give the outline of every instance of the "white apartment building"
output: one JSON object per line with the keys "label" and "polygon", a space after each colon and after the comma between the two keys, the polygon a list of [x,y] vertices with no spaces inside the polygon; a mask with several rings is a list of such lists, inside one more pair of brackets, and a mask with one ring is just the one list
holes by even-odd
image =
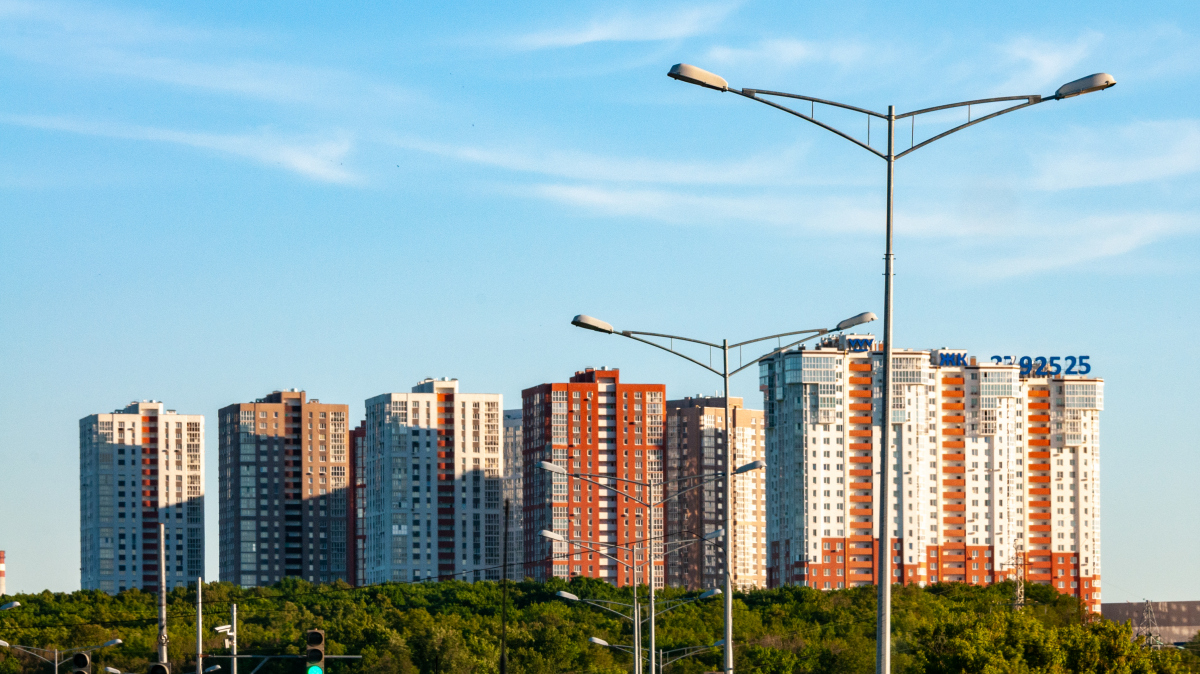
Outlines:
{"label": "white apartment building", "polygon": [[166,576],[162,579],[170,587],[181,586],[204,575],[204,416],[178,414],[157,401],[141,401],[106,414],[94,414],[80,419],[80,495],[81,589],[97,589],[112,594],[134,588],[155,592],[158,587],[159,523],[166,527]]}
{"label": "white apartment building", "polygon": [[[884,428],[889,429],[891,512],[885,514],[892,536],[885,544],[895,583],[958,582],[986,585],[1022,573],[1027,582],[1049,584],[1098,610],[1100,599],[1099,463],[1099,413],[1103,407],[1103,380],[1087,377],[1086,356],[1040,359],[993,356],[981,361],[961,350],[894,351],[892,408],[886,420],[882,408],[882,354],[868,334],[830,337],[813,349],[788,351],[761,364],[760,381],[767,408],[769,585],[801,583],[824,590],[874,583],[877,574],[880,461]],[[1046,361],[1061,372],[1050,375]]]}
{"label": "white apartment building", "polygon": [[523,466],[523,418],[521,409],[504,410],[503,423],[504,473],[502,497],[509,505],[508,574],[509,580],[518,581],[524,579],[523,488],[522,484]]}
{"label": "white apartment building", "polygon": [[366,438],[363,444],[365,552],[364,568],[367,583],[434,579],[499,580],[501,571],[501,477],[505,474],[501,446],[502,395],[459,393],[457,379],[426,379],[414,386],[411,393],[382,394],[366,400]]}

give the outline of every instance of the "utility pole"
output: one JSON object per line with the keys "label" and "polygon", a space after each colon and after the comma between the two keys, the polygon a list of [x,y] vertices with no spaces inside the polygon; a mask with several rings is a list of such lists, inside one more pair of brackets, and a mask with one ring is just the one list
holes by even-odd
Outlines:
{"label": "utility pole", "polygon": [[1024,553],[1018,551],[1014,551],[1011,564],[1012,564],[1014,584],[1013,611],[1019,611],[1024,607],[1025,597],[1024,587],[1025,573]]}
{"label": "utility pole", "polygon": [[169,640],[167,628],[166,589],[166,572],[165,553],[166,549],[165,536],[165,525],[161,523],[158,526],[158,544],[159,610],[158,623],[159,631],[157,643],[157,652],[158,662],[165,665],[168,663],[168,648]]}
{"label": "utility pole", "polygon": [[504,516],[502,549],[503,561],[502,592],[502,624],[501,647],[499,669],[499,674],[507,674],[506,645],[507,603],[509,571],[509,554],[508,550],[509,540],[510,499],[505,499],[504,506]]}
{"label": "utility pole", "polygon": [[1161,648],[1162,642],[1158,634],[1158,629],[1151,600],[1146,600],[1144,604],[1142,617],[1138,628],[1135,637],[1142,636],[1146,637],[1145,644],[1148,648],[1157,649]]}
{"label": "utility pole", "polygon": [[196,634],[196,646],[197,650],[196,661],[196,674],[203,674],[202,662],[203,648],[203,641],[202,594],[202,577],[197,577],[197,583],[196,606],[197,611]]}

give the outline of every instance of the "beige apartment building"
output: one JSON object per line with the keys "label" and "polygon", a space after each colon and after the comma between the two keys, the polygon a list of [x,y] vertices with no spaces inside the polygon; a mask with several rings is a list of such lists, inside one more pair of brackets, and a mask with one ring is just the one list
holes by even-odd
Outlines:
{"label": "beige apartment building", "polygon": [[246,587],[272,584],[287,576],[301,577],[314,583],[327,583],[339,579],[353,582],[347,566],[348,518],[348,405],[330,404],[307,398],[305,392],[294,389],[273,392],[253,402],[232,404],[219,410],[220,579]]}
{"label": "beige apartment building", "polygon": [[[741,398],[730,398],[731,424],[734,440],[732,453],[728,450],[724,397],[698,397],[667,401],[666,437],[666,494],[681,494],[667,503],[666,530],[669,549],[678,549],[667,558],[667,583],[698,590],[724,587],[724,542],[729,536],[711,543],[686,543],[724,526],[726,503],[722,480],[706,481],[703,487],[687,490],[701,479],[680,479],[692,476],[710,476],[723,473],[730,458],[734,467],[765,459],[765,428],[763,411],[745,408]],[[737,477],[733,486],[732,543],[734,550],[733,585],[742,589],[766,586],[766,488],[764,471],[750,471]]]}

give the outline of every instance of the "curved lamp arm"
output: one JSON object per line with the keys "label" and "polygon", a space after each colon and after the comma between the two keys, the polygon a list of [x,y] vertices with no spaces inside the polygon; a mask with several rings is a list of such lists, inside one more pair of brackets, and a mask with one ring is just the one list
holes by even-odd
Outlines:
{"label": "curved lamp arm", "polygon": [[[892,116],[870,110],[828,100],[790,93],[746,88],[740,90],[730,87],[726,80],[712,73],[688,64],[677,64],[669,71],[668,76],[677,80],[720,91],[731,92],[778,109],[805,120],[844,138],[883,159],[893,161],[944,137],[979,123],[1011,112],[1047,101],[1064,99],[1109,88],[1116,85],[1115,77],[1106,73],[1097,73],[1064,84],[1052,96],[1028,95],[988,98],[941,105]],[[912,146],[907,150],[891,157],[869,146],[869,135],[870,125],[868,120],[868,144],[832,126],[815,119],[815,104],[819,103],[860,113],[893,122],[898,119],[911,118],[924,114],[947,109],[1008,101],[1024,101],[993,113],[967,122]],[[760,98],[759,94],[808,101],[814,106],[808,115],[769,100]]]}

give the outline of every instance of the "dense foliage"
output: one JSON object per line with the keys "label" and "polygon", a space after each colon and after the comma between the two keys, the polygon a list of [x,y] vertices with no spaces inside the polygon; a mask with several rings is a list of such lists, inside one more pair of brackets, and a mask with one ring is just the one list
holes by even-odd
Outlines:
{"label": "dense foliage", "polygon": [[[223,638],[211,628],[229,622],[229,604],[238,604],[240,654],[299,654],[304,631],[317,626],[327,631],[330,654],[361,654],[362,660],[331,661],[330,673],[498,672],[501,624],[501,587],[495,583],[388,584],[358,589],[341,586],[314,586],[294,579],[269,588],[241,589],[222,582],[204,586],[205,651],[229,671]],[[1197,657],[1183,650],[1150,650],[1131,639],[1130,628],[1079,612],[1078,603],[1043,586],[1029,586],[1027,608],[1014,613],[1010,606],[1011,587],[1004,583],[987,588],[943,584],[927,588],[897,587],[893,596],[894,670],[897,674],[1044,672],[1200,672]],[[828,592],[792,587],[739,594],[734,605],[738,671],[747,674],[782,674],[786,672],[870,674],[874,668],[875,588],[862,588]],[[614,644],[629,644],[629,624],[604,611],[555,598],[555,592],[564,588],[582,597],[630,602],[632,593],[595,580],[577,579],[569,583],[516,583],[509,587],[508,654],[513,674],[565,672],[628,672],[630,656],[590,644],[587,637],[598,636]],[[24,606],[0,614],[0,638],[14,644],[50,648],[92,645],[119,636],[124,644],[95,652],[97,673],[105,666],[143,673],[154,652],[157,631],[155,597],[135,590],[112,597],[93,591],[12,596]],[[658,623],[658,644],[663,650],[712,643],[722,637],[720,597],[685,605],[662,616]],[[178,589],[169,594],[170,649],[174,672],[195,671],[195,590]],[[0,649],[0,673],[50,671],[50,666],[13,650]],[[696,674],[721,668],[719,650],[670,664],[666,674]],[[259,674],[304,671],[300,660],[274,660],[263,667]],[[660,601],[695,595],[670,588],[657,594]],[[259,662],[241,659],[240,672],[248,674]]]}

